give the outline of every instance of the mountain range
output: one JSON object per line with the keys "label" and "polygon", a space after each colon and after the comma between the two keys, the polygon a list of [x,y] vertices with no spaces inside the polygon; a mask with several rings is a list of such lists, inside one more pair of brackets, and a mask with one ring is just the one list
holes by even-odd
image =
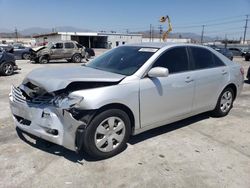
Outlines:
{"label": "mountain range", "polygon": [[[67,26],[59,26],[61,27],[57,27],[50,29],[49,28],[35,27],[28,28],[21,30],[17,30],[19,37],[30,37],[34,35],[47,33],[54,32],[90,32],[94,30],[92,30],[79,28],[75,27]],[[169,38],[190,38],[196,41],[199,41],[201,37],[199,34],[188,32],[190,33],[185,32],[181,33],[174,33],[174,32],[169,34]],[[13,30],[8,29],[4,28],[0,28],[0,37],[15,37],[15,31]],[[150,32],[148,31],[140,31],[132,33],[140,33],[144,36],[142,37],[148,37],[150,36]],[[204,36],[204,41],[212,41],[216,40],[216,38],[208,37],[209,36]],[[159,32],[155,30],[153,38],[154,37],[155,38],[159,37]]]}

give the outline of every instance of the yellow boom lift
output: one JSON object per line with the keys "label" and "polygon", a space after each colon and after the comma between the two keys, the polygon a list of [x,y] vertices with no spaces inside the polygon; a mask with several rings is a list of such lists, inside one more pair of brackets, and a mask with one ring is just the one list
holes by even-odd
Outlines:
{"label": "yellow boom lift", "polygon": [[160,19],[160,21],[161,23],[165,23],[167,20],[168,24],[168,29],[165,33],[164,31],[162,38],[164,42],[167,38],[168,36],[168,34],[172,31],[172,27],[170,19],[168,15],[166,16],[162,16]]}

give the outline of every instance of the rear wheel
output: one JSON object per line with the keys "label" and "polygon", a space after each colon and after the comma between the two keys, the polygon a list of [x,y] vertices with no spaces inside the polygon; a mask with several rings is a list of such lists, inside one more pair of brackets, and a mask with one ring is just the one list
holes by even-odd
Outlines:
{"label": "rear wheel", "polygon": [[131,133],[131,125],[130,120],[128,116],[124,111],[117,109],[112,109],[101,112],[94,118],[86,129],[83,141],[83,149],[91,156],[98,159],[102,159],[110,157],[115,155],[121,152],[125,147]]}
{"label": "rear wheel", "polygon": [[245,61],[249,61],[250,59],[250,57],[246,57],[245,55]]}
{"label": "rear wheel", "polygon": [[217,103],[216,107],[213,112],[213,115],[217,117],[222,117],[227,115],[233,106],[234,95],[235,95],[234,91],[229,87],[227,88],[225,88],[220,95],[218,100]]}
{"label": "rear wheel", "polygon": [[14,71],[14,67],[12,63],[7,62],[3,64],[1,70],[2,74],[7,76],[12,75]]}
{"label": "rear wheel", "polygon": [[82,59],[82,56],[79,54],[75,54],[74,56],[73,54],[72,61],[75,63],[80,63]]}

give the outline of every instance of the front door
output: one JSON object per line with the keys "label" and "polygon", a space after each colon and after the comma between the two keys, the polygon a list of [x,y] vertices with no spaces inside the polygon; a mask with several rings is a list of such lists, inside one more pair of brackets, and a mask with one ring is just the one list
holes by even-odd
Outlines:
{"label": "front door", "polygon": [[146,77],[140,80],[140,105],[141,123],[141,127],[153,125],[163,125],[174,119],[182,116],[191,112],[193,102],[194,90],[194,83],[193,74],[190,70],[187,53],[186,47],[175,47],[168,50],[161,55],[156,61],[153,65],[153,67],[165,67],[169,69],[169,77],[164,77],[152,78]]}

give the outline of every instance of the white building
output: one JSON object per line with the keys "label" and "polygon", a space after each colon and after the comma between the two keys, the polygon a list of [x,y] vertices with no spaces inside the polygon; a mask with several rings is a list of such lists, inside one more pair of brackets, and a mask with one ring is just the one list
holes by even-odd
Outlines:
{"label": "white building", "polygon": [[32,36],[35,38],[36,42],[37,45],[41,45],[49,42],[53,42],[63,40],[72,40],[76,41],[86,47],[93,48],[113,48],[117,46],[129,43],[138,43],[142,42],[142,35],[140,34],[132,34],[114,33],[94,32],[53,32],[55,33],[51,33],[38,35]]}
{"label": "white building", "polygon": [[[165,42],[181,43],[191,43],[192,41],[191,39],[185,38],[167,38]],[[152,39],[148,38],[142,38],[142,42],[163,42],[163,40],[159,38],[150,38]]]}

